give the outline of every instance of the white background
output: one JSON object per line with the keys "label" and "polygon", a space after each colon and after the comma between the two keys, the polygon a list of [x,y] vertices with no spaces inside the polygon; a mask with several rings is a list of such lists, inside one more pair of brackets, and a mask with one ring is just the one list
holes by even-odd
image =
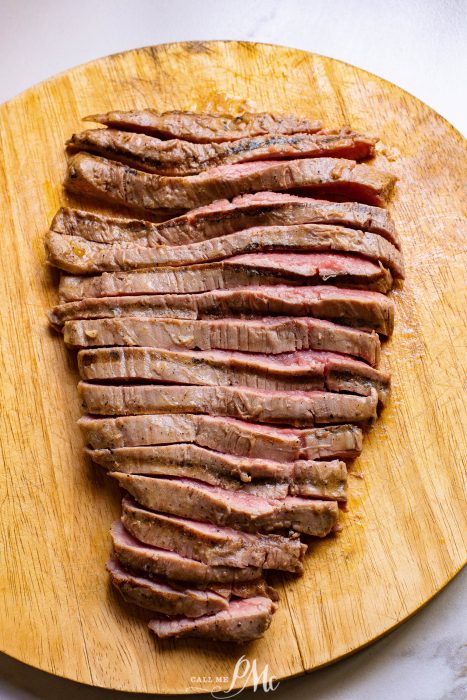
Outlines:
{"label": "white background", "polygon": [[[338,58],[380,75],[406,89],[438,111],[463,133],[467,130],[466,90],[467,80],[467,3],[459,0],[255,0],[0,0],[0,103],[39,81],[79,64],[107,54],[146,45],[192,39],[238,39],[283,44]],[[349,659],[306,677],[284,682],[270,698],[276,700],[300,698],[318,700],[456,700],[467,697],[467,644],[465,601],[467,574],[463,574],[412,620],[390,636]],[[49,700],[93,700],[149,697],[100,691],[52,677],[0,655],[0,700],[42,698]],[[255,697],[248,690],[240,698]]]}

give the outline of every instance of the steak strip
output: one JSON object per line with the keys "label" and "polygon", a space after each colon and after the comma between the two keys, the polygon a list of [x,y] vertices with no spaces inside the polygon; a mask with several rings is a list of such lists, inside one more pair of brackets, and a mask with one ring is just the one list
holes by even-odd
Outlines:
{"label": "steak strip", "polygon": [[265,497],[282,498],[288,495],[315,497],[325,500],[336,500],[344,502],[347,500],[347,470],[344,462],[337,460],[327,462],[311,461],[297,461],[289,463],[281,463],[266,459],[253,459],[224,454],[203,448],[193,444],[179,444],[162,446],[121,448],[118,450],[86,450],[92,460],[112,472],[158,476],[170,476],[185,477],[232,490],[242,490],[248,493]]}
{"label": "steak strip", "polygon": [[[377,394],[374,390],[369,397],[328,392],[313,392],[293,391],[287,392],[254,390],[243,387],[222,387],[137,384],[119,386],[81,382],[77,385],[82,408],[89,413],[99,415],[168,414],[180,413],[217,415],[263,423],[288,423],[298,426],[369,422],[376,418]],[[331,428],[327,438],[351,430],[353,436],[349,443],[345,440],[345,452],[350,449],[353,455],[361,450],[361,444],[356,445],[354,435],[356,430],[361,441],[359,429],[349,426]],[[338,456],[338,452],[331,451],[319,456]],[[332,451],[338,449],[331,438]]]}
{"label": "steak strip", "polygon": [[333,224],[378,234],[400,249],[400,244],[393,222],[387,210],[354,202],[338,203],[279,193],[260,192],[234,198],[231,202],[225,199],[214,202],[207,206],[192,210],[183,215],[157,224],[137,219],[123,219],[65,207],[58,211],[51,224],[51,230],[56,233],[76,236],[99,243],[136,243],[140,246],[173,245],[188,244],[222,236],[249,228],[263,226],[288,226],[300,224]]}
{"label": "steak strip", "polygon": [[245,138],[230,142],[198,144],[182,140],[163,140],[143,134],[126,132],[113,129],[99,129],[89,130],[74,135],[67,143],[67,152],[85,151],[127,164],[137,169],[161,175],[193,175],[207,169],[221,165],[275,159],[293,159],[307,157],[324,157],[345,158],[358,161],[373,156],[376,139],[356,133],[347,127],[337,131],[316,134],[268,135]]}
{"label": "steak strip", "polygon": [[85,117],[83,121],[91,121],[115,128],[153,135],[163,138],[173,138],[182,139],[196,143],[217,143],[267,134],[315,133],[323,127],[319,121],[288,115],[279,115],[268,113],[244,113],[238,116],[178,111],[159,112],[149,109],[135,111],[115,111],[104,114],[96,114]]}
{"label": "steak strip", "polygon": [[174,619],[160,618],[151,620],[148,625],[157,637],[164,638],[196,637],[229,642],[244,643],[261,637],[270,625],[275,606],[269,597],[258,596],[244,600],[232,600],[226,610],[212,615],[193,620],[188,618],[178,618]]}
{"label": "steak strip", "polygon": [[292,253],[352,253],[383,264],[391,270],[396,278],[404,278],[404,266],[401,253],[390,243],[377,234],[340,227],[320,224],[303,224],[292,226],[274,226],[254,228],[186,245],[146,247],[127,243],[121,244],[98,243],[49,231],[45,241],[49,263],[66,271],[79,274],[87,273],[135,270],[167,265],[172,266],[200,264],[223,260],[225,265],[235,266],[246,259],[247,253],[273,253],[286,252],[288,256]]}
{"label": "steak strip", "polygon": [[80,319],[109,318],[132,316],[143,318],[200,319],[236,316],[244,317],[283,316],[307,316],[331,321],[367,331],[374,330],[380,334],[391,336],[394,324],[394,305],[392,300],[377,292],[345,289],[329,286],[301,287],[289,287],[277,285],[273,287],[251,287],[234,290],[221,290],[193,295],[155,295],[99,298],[66,303],[55,307],[49,313],[49,320],[55,327],[60,327],[67,321]]}
{"label": "steak strip", "polygon": [[249,533],[226,527],[215,526],[211,524],[157,513],[142,508],[126,497],[122,504],[122,523],[129,532],[141,542],[168,550],[211,566],[234,567],[242,569],[246,567],[256,567],[264,569],[275,569],[299,573],[303,572],[302,559],[308,547],[300,541],[298,536],[285,536],[274,534]]}
{"label": "steak strip", "polygon": [[107,568],[112,584],[120,593],[125,601],[164,615],[183,615],[189,618],[196,618],[205,615],[210,615],[228,608],[228,602],[225,598],[210,590],[204,591],[191,588],[177,588],[165,582],[151,580],[126,572],[115,558],[111,558],[107,564]]}
{"label": "steak strip", "polygon": [[[325,457],[330,454],[343,456],[348,452],[354,453],[361,450],[361,432],[354,433],[348,426],[319,428],[297,429],[279,428],[226,418],[192,414],[153,414],[147,415],[106,418],[83,416],[78,422],[86,444],[95,449],[112,451],[122,448],[190,443],[226,454],[285,462],[291,462],[302,459],[308,460]],[[126,451],[113,456],[117,459],[130,453]]]}
{"label": "steak strip", "polygon": [[152,510],[211,523],[222,526],[228,526],[248,532],[267,531],[282,529],[292,529],[311,536],[323,537],[330,533],[338,524],[338,507],[336,502],[289,496],[281,500],[264,498],[240,491],[232,491],[185,478],[166,478],[149,476],[131,475],[114,472],[111,476],[142,505]]}
{"label": "steak strip", "polygon": [[285,161],[263,161],[215,167],[193,176],[172,177],[162,176],[137,171],[126,165],[84,153],[78,153],[70,158],[64,187],[71,193],[91,196],[139,210],[147,211],[191,209],[224,198],[229,199],[241,194],[263,191],[294,191],[341,201],[356,201],[378,206],[385,206],[397,179],[393,175],[370,166],[345,159],[320,158]]}
{"label": "steak strip", "polygon": [[121,318],[72,321],[65,323],[63,330],[65,343],[70,347],[129,346],[139,346],[171,349],[206,350],[217,349],[274,354],[312,349],[333,351],[362,358],[374,367],[379,363],[380,343],[376,333],[368,333],[317,319],[301,318],[267,318],[255,320],[231,319],[190,321],[171,319],[144,319],[129,316]]}
{"label": "steak strip", "polygon": [[112,525],[111,534],[115,554],[124,567],[132,570],[139,571],[151,577],[161,577],[177,581],[189,582],[196,587],[200,586],[207,587],[214,584],[226,585],[230,583],[239,586],[246,582],[259,580],[262,572],[260,567],[247,566],[243,568],[237,568],[221,566],[213,566],[184,557],[176,553],[141,543],[125,530],[121,522],[117,521]]}
{"label": "steak strip", "polygon": [[337,353],[310,351],[269,355],[217,350],[213,351],[174,351],[152,348],[126,347],[84,349],[78,352],[78,366],[81,378],[90,381],[146,381],[168,383],[217,386],[242,386],[264,390],[281,390],[296,389],[304,391],[323,390],[334,392],[349,392],[367,396],[375,389],[382,405],[388,401],[390,390],[390,377],[388,373],[370,367],[365,363]]}

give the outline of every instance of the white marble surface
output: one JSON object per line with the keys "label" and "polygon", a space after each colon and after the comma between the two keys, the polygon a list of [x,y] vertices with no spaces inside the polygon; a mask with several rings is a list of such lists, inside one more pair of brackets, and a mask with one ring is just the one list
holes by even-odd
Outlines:
{"label": "white marble surface", "polygon": [[[0,101],[4,101],[38,81],[80,63],[118,51],[151,44],[194,39],[237,39],[284,44],[343,59],[393,81],[430,105],[465,134],[467,125],[467,91],[461,89],[466,75],[467,4],[463,0],[257,0],[253,3],[246,0],[19,0],[0,0]],[[305,677],[282,683],[272,696],[274,700],[301,698],[323,700],[459,700],[467,697],[467,616],[466,609],[467,573],[463,572],[427,607],[390,636],[346,660]],[[0,700],[47,699],[88,700],[147,697],[102,691],[56,678],[0,655]],[[255,697],[248,690],[241,697]]]}

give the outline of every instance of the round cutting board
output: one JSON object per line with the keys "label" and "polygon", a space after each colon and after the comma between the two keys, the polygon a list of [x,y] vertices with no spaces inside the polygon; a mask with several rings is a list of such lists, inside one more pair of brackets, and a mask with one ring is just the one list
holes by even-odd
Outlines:
{"label": "round cutting board", "polygon": [[[461,394],[464,343],[462,339],[463,222],[461,185],[465,180],[465,149],[460,135],[436,113],[404,91],[368,73],[335,60],[284,47],[238,42],[192,42],[150,47],[111,56],[74,69],[38,85],[0,107],[0,192],[2,196],[0,441],[2,459],[0,489],[0,650],[36,667],[67,678],[107,688],[158,693],[194,693],[229,687],[237,659],[243,654],[262,671],[267,663],[270,677],[285,678],[330,663],[384,635],[424,605],[457,573],[465,561],[465,505],[462,478],[462,425],[465,415]],[[116,109],[142,108],[149,105],[159,110],[188,109],[239,113],[244,110],[286,112],[322,119],[327,126],[346,125],[381,136],[378,161],[401,178],[391,208],[403,241],[408,275],[404,288],[393,293],[397,308],[395,335],[383,355],[393,374],[393,399],[365,441],[363,453],[351,468],[349,509],[340,535],[311,545],[303,578],[274,577],[282,601],[266,637],[242,648],[192,640],[158,642],[146,628],[147,615],[123,603],[109,587],[104,566],[110,550],[108,528],[120,509],[118,488],[83,458],[81,437],[75,423],[80,413],[75,360],[47,325],[45,310],[55,303],[57,275],[44,264],[43,236],[52,217],[65,198],[61,189],[65,166],[64,142],[73,132],[89,127],[79,121],[84,115]]]}

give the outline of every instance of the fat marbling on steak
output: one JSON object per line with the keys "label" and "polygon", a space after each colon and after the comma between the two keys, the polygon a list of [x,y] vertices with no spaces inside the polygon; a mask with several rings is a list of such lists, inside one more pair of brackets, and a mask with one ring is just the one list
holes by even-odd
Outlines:
{"label": "fat marbling on steak", "polygon": [[357,201],[371,205],[382,206],[386,204],[394,186],[396,178],[390,173],[346,159],[326,158],[302,159],[286,161],[262,161],[215,167],[196,175],[172,177],[156,175],[134,170],[126,165],[85,153],[78,153],[70,158],[65,183],[66,190],[75,194],[91,196],[138,210],[147,211],[190,209],[211,203],[216,200],[259,191],[293,191],[343,201]]}
{"label": "fat marbling on steak", "polygon": [[192,175],[219,165],[241,163],[261,160],[324,157],[345,158],[358,161],[373,156],[376,139],[354,132],[348,126],[339,130],[321,132],[317,134],[296,134],[288,135],[280,134],[249,137],[232,142],[197,144],[180,139],[164,140],[144,134],[127,132],[114,129],[94,129],[75,134],[67,142],[67,152],[85,151],[127,164],[137,169],[161,175]]}

